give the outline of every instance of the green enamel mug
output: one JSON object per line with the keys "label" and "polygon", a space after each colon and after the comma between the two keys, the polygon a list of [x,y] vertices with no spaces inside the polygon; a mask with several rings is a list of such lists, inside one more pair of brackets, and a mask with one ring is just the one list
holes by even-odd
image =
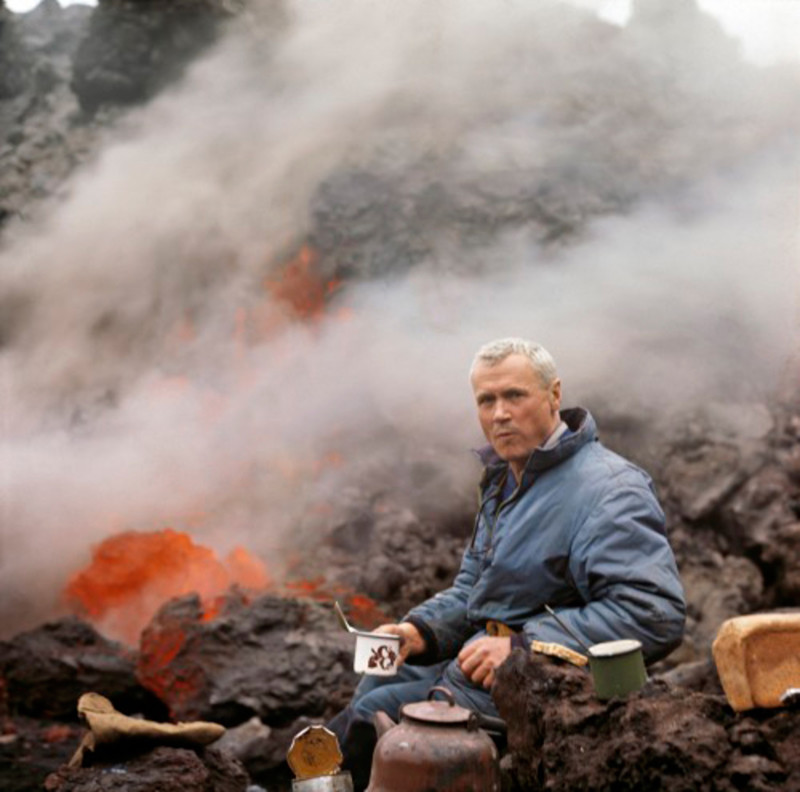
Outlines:
{"label": "green enamel mug", "polygon": [[625,639],[594,644],[589,649],[589,661],[596,694],[599,699],[604,701],[616,697],[621,697],[640,690],[647,681],[647,676],[640,641]]}

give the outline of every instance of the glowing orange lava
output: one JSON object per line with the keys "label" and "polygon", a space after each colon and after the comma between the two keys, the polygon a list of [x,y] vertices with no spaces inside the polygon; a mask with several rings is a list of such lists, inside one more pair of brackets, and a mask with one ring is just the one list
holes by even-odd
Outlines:
{"label": "glowing orange lava", "polygon": [[216,611],[215,599],[219,597],[232,585],[254,590],[265,590],[271,582],[264,564],[241,548],[235,549],[223,563],[212,550],[195,544],[189,535],[168,528],[163,531],[145,533],[127,532],[110,537],[94,548],[91,564],[69,581],[64,593],[67,603],[94,622],[105,634],[129,644],[137,643],[141,631],[162,604],[172,598],[194,592],[198,594],[212,613]]}
{"label": "glowing orange lava", "polygon": [[[71,578],[64,591],[64,599],[71,610],[88,619],[106,636],[136,646],[142,632],[162,605],[170,599],[192,593],[199,595],[202,605],[197,618],[201,621],[212,621],[225,606],[232,586],[237,586],[239,596],[248,603],[253,594],[271,591],[277,594],[329,603],[336,599],[344,605],[355,624],[363,629],[370,629],[391,620],[372,599],[342,584],[331,584],[323,577],[290,579],[278,587],[273,583],[263,563],[240,546],[232,550],[223,563],[211,549],[194,543],[188,534],[169,529],[153,532],[124,532],[110,537],[94,548],[91,564]],[[158,643],[158,651],[151,651],[151,655],[159,658],[158,666],[167,665],[184,643],[179,630],[173,636],[168,629],[163,635],[149,637],[150,643]]]}
{"label": "glowing orange lava", "polygon": [[304,319],[318,319],[323,315],[328,297],[341,286],[341,282],[334,280],[326,282],[320,277],[316,269],[317,254],[309,245],[303,245],[297,255],[286,264],[278,279],[265,279],[264,286],[273,298],[282,302],[290,307],[297,317]]}
{"label": "glowing orange lava", "polygon": [[382,611],[376,602],[366,595],[356,593],[352,588],[341,584],[335,584],[329,585],[323,576],[310,579],[298,579],[287,581],[284,585],[285,592],[291,596],[313,599],[322,602],[330,602],[337,600],[343,603],[354,625],[362,629],[369,630],[394,620]]}

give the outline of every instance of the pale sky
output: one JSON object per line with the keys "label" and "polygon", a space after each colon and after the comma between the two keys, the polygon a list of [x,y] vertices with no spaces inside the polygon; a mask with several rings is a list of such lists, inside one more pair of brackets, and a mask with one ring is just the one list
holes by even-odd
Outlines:
{"label": "pale sky", "polygon": [[[745,56],[760,64],[765,65],[786,59],[800,60],[800,0],[697,0],[700,7],[718,18],[726,31],[732,36],[741,40]],[[575,5],[595,9],[601,17],[623,25],[630,15],[632,0],[564,0]]]}
{"label": "pale sky", "polygon": [[[800,0],[697,0],[703,9],[717,16],[728,33],[742,41],[743,49],[746,56],[757,63],[764,65],[787,59],[800,60]],[[601,17],[623,25],[630,13],[632,0],[562,0],[582,7],[595,9]],[[12,11],[25,12],[36,6],[40,0],[6,0],[6,4]],[[59,0],[63,6],[77,2],[94,5],[94,0]]]}

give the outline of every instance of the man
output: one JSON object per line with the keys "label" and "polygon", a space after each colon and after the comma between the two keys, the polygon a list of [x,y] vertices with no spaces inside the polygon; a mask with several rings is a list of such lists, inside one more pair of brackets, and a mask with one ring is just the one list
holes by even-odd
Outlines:
{"label": "man", "polygon": [[[473,535],[453,585],[410,611],[399,624],[384,625],[377,630],[402,636],[401,658],[408,661],[395,677],[364,677],[350,706],[329,724],[339,736],[358,785],[375,740],[370,724],[373,713],[382,709],[395,719],[402,704],[423,699],[433,684],[450,688],[458,704],[491,716],[497,715],[490,693],[495,671],[515,647],[528,648],[533,639],[583,650],[544,609],[548,604],[586,645],[623,638],[639,639],[648,662],[666,656],[681,640],[686,608],[675,561],[664,532],[664,517],[646,473],[599,443],[593,418],[581,407],[561,411],[561,386],[552,357],[540,345],[514,338],[493,341],[478,350],[470,374],[480,423],[489,445],[480,454],[485,466]],[[497,635],[497,622],[508,635]]]}

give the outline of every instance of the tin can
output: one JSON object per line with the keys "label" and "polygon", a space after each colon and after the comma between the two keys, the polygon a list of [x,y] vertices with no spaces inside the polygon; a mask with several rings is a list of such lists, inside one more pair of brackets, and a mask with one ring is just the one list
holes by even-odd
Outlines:
{"label": "tin can", "polygon": [[353,792],[353,785],[350,773],[345,771],[331,775],[320,776],[312,778],[300,779],[293,780],[292,785],[293,792]]}
{"label": "tin can", "polygon": [[590,647],[590,666],[596,694],[600,700],[607,700],[617,696],[621,697],[637,691],[643,687],[647,680],[647,675],[644,663],[641,644],[638,640],[626,639],[596,644]]}

